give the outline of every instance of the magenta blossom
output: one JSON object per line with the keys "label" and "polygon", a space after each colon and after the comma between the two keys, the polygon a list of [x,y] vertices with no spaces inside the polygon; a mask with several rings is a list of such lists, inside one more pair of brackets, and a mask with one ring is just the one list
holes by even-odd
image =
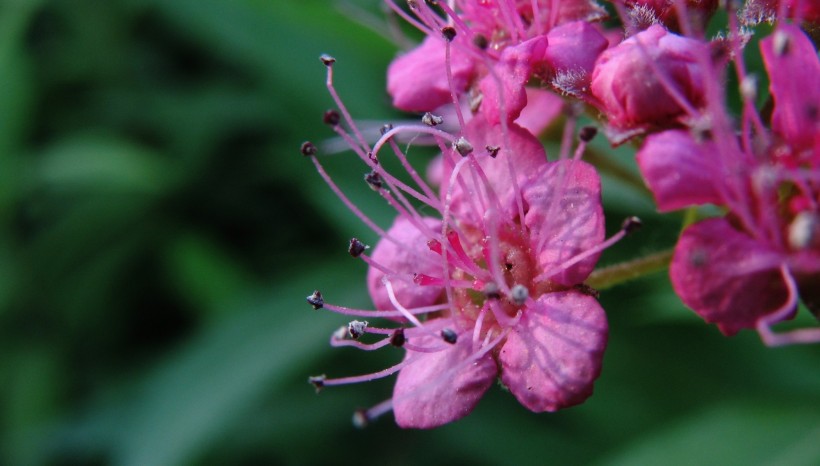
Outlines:
{"label": "magenta blossom", "polygon": [[708,55],[702,42],[671,33],[658,24],[625,40],[620,44],[603,52],[598,59],[592,75],[591,90],[609,123],[609,136],[613,143],[620,143],[632,136],[652,130],[658,130],[678,126],[697,116],[697,109],[704,104],[704,77],[699,58]]}
{"label": "magenta blossom", "polygon": [[[605,241],[599,177],[592,166],[578,160],[591,133],[586,131],[572,158],[549,163],[540,142],[517,124],[493,125],[476,115],[456,136],[437,129],[439,121],[425,116],[424,124],[387,127],[374,147],[367,144],[337,98],[349,134],[334,113],[327,119],[371,171],[365,178],[370,187],[399,212],[390,229],[382,230],[350,201],[325,172],[311,143],[303,147],[302,153],[311,157],[319,172],[348,207],[381,237],[370,254],[361,240],[351,240],[349,252],[369,265],[368,288],[376,310],[356,310],[328,304],[317,290],[307,300],[313,306],[360,318],[333,335],[331,344],[371,350],[393,345],[405,349],[403,362],[374,374],[341,378],[311,377],[316,388],[371,380],[399,372],[392,398],[370,409],[358,412],[354,420],[362,424],[392,409],[399,426],[410,428],[433,428],[456,420],[468,414],[497,378],[527,408],[535,412],[553,411],[582,403],[592,394],[594,380],[599,376],[608,333],[606,315],[596,299],[596,292],[583,284],[591,272],[601,251],[621,238],[637,223],[630,221],[613,237]],[[433,135],[442,147],[439,189],[433,190],[417,173],[393,139],[399,134]],[[381,162],[387,150],[397,157],[413,187],[389,173]],[[370,325],[371,319],[389,318],[387,327]],[[330,76],[333,61],[325,58]]]}
{"label": "magenta blossom", "polygon": [[[428,35],[421,45],[396,59],[388,68],[388,90],[396,107],[408,111],[434,111],[443,105],[468,100],[474,111],[479,111],[493,124],[515,121],[527,102],[526,85],[533,77],[550,84],[559,91],[582,97],[586,94],[594,60],[607,44],[602,35],[586,22],[604,18],[604,11],[592,1],[560,1],[555,12],[549,8],[554,3],[545,1],[493,2],[467,0],[437,4],[444,16],[425,2],[412,2],[411,7],[419,20],[409,17],[391,3],[387,3]],[[550,48],[549,41],[557,40],[555,47]]]}
{"label": "magenta blossom", "polygon": [[673,286],[683,301],[708,322],[716,323],[723,333],[730,335],[744,328],[756,328],[765,342],[771,345],[820,341],[820,329],[805,329],[782,334],[774,334],[769,327],[793,316],[800,298],[816,314],[820,309],[820,151],[820,61],[809,39],[798,27],[785,25],[760,42],[774,100],[770,131],[766,130],[752,106],[754,96],[751,78],[743,78],[746,102],[744,130],[738,138],[726,115],[716,111],[710,114],[713,125],[704,140],[696,140],[689,132],[674,130],[650,136],[638,154],[639,166],[662,211],[707,203],[719,205],[728,210],[726,217],[704,220],[688,227],[678,242],[670,269]]}

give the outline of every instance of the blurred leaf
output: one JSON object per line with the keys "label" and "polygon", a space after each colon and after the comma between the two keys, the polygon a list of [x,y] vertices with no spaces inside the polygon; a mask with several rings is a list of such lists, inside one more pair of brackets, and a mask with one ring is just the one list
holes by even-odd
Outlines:
{"label": "blurred leaf", "polygon": [[606,457],[599,464],[608,466],[623,465],[635,466],[644,465],[772,465],[811,466],[820,463],[820,407],[806,400],[805,404],[795,404],[792,400],[763,399],[750,401],[738,401],[711,406],[706,409],[640,438],[620,451]]}

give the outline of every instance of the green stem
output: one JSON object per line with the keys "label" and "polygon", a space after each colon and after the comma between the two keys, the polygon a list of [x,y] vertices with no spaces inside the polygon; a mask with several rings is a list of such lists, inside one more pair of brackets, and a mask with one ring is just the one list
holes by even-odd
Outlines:
{"label": "green stem", "polygon": [[608,288],[664,269],[668,267],[674,251],[670,249],[656,253],[637,259],[605,267],[593,271],[586,282],[587,285],[599,290]]}

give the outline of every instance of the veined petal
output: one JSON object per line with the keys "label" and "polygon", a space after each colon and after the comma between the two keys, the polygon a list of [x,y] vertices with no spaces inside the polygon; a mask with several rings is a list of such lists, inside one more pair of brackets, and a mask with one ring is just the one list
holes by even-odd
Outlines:
{"label": "veined petal", "polygon": [[770,88],[775,103],[772,118],[772,129],[791,145],[797,149],[811,148],[820,129],[820,60],[814,47],[808,37],[797,26],[785,24],[760,42],[761,51],[770,80]]}
{"label": "veined petal", "polygon": [[[408,53],[398,57],[389,65],[387,76],[387,89],[393,100],[394,106],[404,111],[431,111],[452,101],[446,71],[446,48],[442,38],[429,36],[420,45]],[[454,86],[459,93],[466,88],[473,74],[474,64],[466,53],[451,53],[451,66]],[[462,39],[456,37],[454,44]]]}
{"label": "veined petal", "polygon": [[534,306],[525,309],[520,322],[509,335],[498,356],[501,367],[501,379],[523,406],[535,412],[553,411],[581,403],[592,394],[594,380],[599,376],[608,336],[608,325],[604,311],[593,297],[573,291],[554,293],[547,293],[537,299]]}
{"label": "veined petal", "polygon": [[648,136],[637,156],[637,161],[644,179],[655,197],[659,211],[666,212],[689,206],[708,203],[723,204],[722,199],[715,186],[725,181],[715,160],[719,155],[711,143],[698,143],[692,139],[688,132],[681,130],[671,130]]}
{"label": "veined petal", "polygon": [[511,122],[516,120],[527,103],[525,87],[535,67],[543,63],[547,44],[547,36],[539,36],[520,44],[504,49],[499,61],[494,67],[494,72],[483,78],[479,85],[483,95],[481,106],[481,112],[490,124],[499,124],[502,119]]}
{"label": "veined petal", "polygon": [[[594,167],[582,161],[566,160],[547,164],[540,169],[522,189],[525,205],[525,224],[532,234],[531,243],[537,255],[538,264],[544,272],[603,242],[605,233],[603,209],[601,203],[601,192],[600,179]],[[599,254],[594,254],[550,278],[556,282],[569,286],[583,282],[595,266]]]}
{"label": "veined petal", "polygon": [[[464,132],[466,138],[475,149],[474,156],[489,182],[490,187],[499,201],[502,212],[511,216],[515,210],[514,186],[510,168],[511,161],[518,186],[523,186],[540,167],[547,164],[546,154],[542,145],[538,139],[527,131],[514,123],[509,123],[506,136],[501,125],[493,125],[480,115],[476,116],[466,124]],[[489,196],[486,188],[479,177],[471,175],[472,168],[465,167],[460,174],[463,183],[456,183],[452,186],[451,209],[458,219],[477,225],[481,225],[484,212],[493,205],[485,205],[479,212],[472,205],[482,199],[489,204]],[[449,183],[453,165],[446,163],[442,182]],[[502,148],[495,158],[487,153],[486,146],[494,146]],[[445,185],[441,192],[446,196],[448,190]]]}
{"label": "veined petal", "polygon": [[[398,302],[408,308],[419,307],[434,304],[442,293],[442,288],[435,286],[420,286],[412,283],[413,273],[421,273],[439,277],[442,273],[440,258],[426,246],[428,237],[418,230],[409,219],[399,216],[387,232],[399,245],[383,237],[378,243],[370,256],[374,261],[401,276],[388,277]],[[372,265],[368,270],[367,281],[369,294],[378,310],[394,309],[383,281],[385,272]],[[440,231],[442,221],[427,217],[424,222],[433,231]]]}
{"label": "veined petal", "polygon": [[[393,406],[396,422],[400,427],[425,429],[437,427],[459,419],[469,414],[495,379],[498,371],[496,364],[490,353],[485,354],[473,362],[467,361],[475,352],[471,335],[466,334],[460,335],[456,343],[451,346],[419,329],[407,330],[408,342],[418,346],[433,347],[445,345],[447,348],[437,352],[416,352],[408,350],[405,359],[414,361],[400,371],[394,389],[393,398],[394,402]],[[455,329],[453,320],[441,318],[429,321],[425,324],[429,330],[437,332],[445,328]]]}
{"label": "veined petal", "polygon": [[673,287],[684,303],[709,323],[715,323],[724,334],[731,335],[744,328],[753,328],[759,318],[778,309],[787,300],[787,289],[779,268],[784,259],[781,254],[764,244],[736,230],[724,219],[709,219],[687,227],[679,240],[670,267],[670,275]]}

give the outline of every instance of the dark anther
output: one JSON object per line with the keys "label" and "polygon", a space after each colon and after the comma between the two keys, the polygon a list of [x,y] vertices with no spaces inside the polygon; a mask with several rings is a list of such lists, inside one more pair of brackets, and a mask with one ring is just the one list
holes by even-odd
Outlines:
{"label": "dark anther", "polygon": [[367,414],[367,411],[363,409],[357,409],[354,413],[352,418],[352,422],[355,427],[361,429],[366,428],[369,424],[370,420]]}
{"label": "dark anther", "polygon": [[486,50],[489,45],[489,41],[488,41],[487,37],[481,34],[476,34],[473,39],[473,44],[477,47],[482,50]]}
{"label": "dark anther", "polygon": [[464,137],[460,137],[454,144],[454,148],[458,151],[458,153],[464,157],[465,157],[474,151],[473,147]]}
{"label": "dark anther", "polygon": [[411,9],[417,9],[418,7],[416,0],[407,0],[408,7]]}
{"label": "dark anther", "polygon": [[351,256],[355,258],[359,257],[368,247],[358,239],[354,237],[350,239],[348,251]]}
{"label": "dark anther", "polygon": [[336,60],[335,58],[331,56],[326,54],[321,54],[320,59],[324,65],[329,67],[333,65],[334,64]]}
{"label": "dark anther", "polygon": [[317,153],[317,149],[315,145],[311,142],[310,141],[307,141],[303,142],[300,149],[303,156],[310,157],[308,156],[313,156]]}
{"label": "dark anther", "polygon": [[441,31],[443,35],[447,41],[452,42],[456,36],[456,29],[451,26],[446,26],[441,29]]}
{"label": "dark anther", "polygon": [[348,325],[348,333],[352,339],[356,340],[362,336],[365,332],[368,325],[368,321],[363,321],[353,320]]}
{"label": "dark anther", "polygon": [[379,160],[377,156],[371,151],[368,151],[367,154],[368,158],[375,164],[379,164]]}
{"label": "dark anther", "polygon": [[394,128],[394,127],[392,124],[388,123],[386,124],[384,124],[380,129],[380,134],[383,135],[385,134]]}
{"label": "dark anther", "polygon": [[375,191],[382,189],[384,185],[384,182],[381,176],[375,171],[370,172],[363,177],[370,187]]}
{"label": "dark anther", "polygon": [[315,290],[312,294],[306,297],[306,300],[316,311],[324,306],[324,301],[322,295],[319,290]]}
{"label": "dark anther", "polygon": [[596,299],[598,299],[600,295],[600,292],[594,288],[588,285],[584,284],[577,284],[573,286],[573,289],[585,295],[590,296]]}
{"label": "dark anther", "polygon": [[586,143],[590,142],[597,134],[598,131],[596,127],[592,126],[585,126],[580,129],[579,134],[579,139]]}
{"label": "dark anther", "polygon": [[398,328],[390,335],[390,344],[396,347],[402,347],[405,343],[407,341],[404,332],[404,328]]}
{"label": "dark anther", "polygon": [[632,216],[625,219],[622,225],[622,229],[627,233],[625,234],[631,234],[639,230],[642,226],[642,222],[637,216]]}
{"label": "dark anther", "polygon": [[323,373],[323,375],[316,376],[312,376],[308,378],[309,383],[313,385],[316,389],[316,393],[319,393],[324,386],[325,381],[326,377]]}
{"label": "dark anther", "polygon": [[435,115],[427,111],[422,117],[421,121],[424,124],[431,127],[434,127],[443,123],[443,117]]}
{"label": "dark anther", "polygon": [[454,344],[457,342],[458,336],[454,330],[446,328],[441,331],[441,336],[444,341],[449,344]]}
{"label": "dark anther", "polygon": [[512,287],[510,297],[516,305],[522,305],[526,302],[529,293],[527,288],[524,285],[518,284]]}
{"label": "dark anther", "polygon": [[487,145],[485,148],[490,156],[493,158],[496,158],[500,150],[500,146]]}
{"label": "dark anther", "polygon": [[499,286],[494,282],[486,282],[483,288],[483,292],[485,296],[489,299],[501,299],[501,294]]}
{"label": "dark anther", "polygon": [[338,125],[340,121],[340,115],[336,110],[330,109],[325,112],[323,116],[323,122],[328,125],[334,127]]}

